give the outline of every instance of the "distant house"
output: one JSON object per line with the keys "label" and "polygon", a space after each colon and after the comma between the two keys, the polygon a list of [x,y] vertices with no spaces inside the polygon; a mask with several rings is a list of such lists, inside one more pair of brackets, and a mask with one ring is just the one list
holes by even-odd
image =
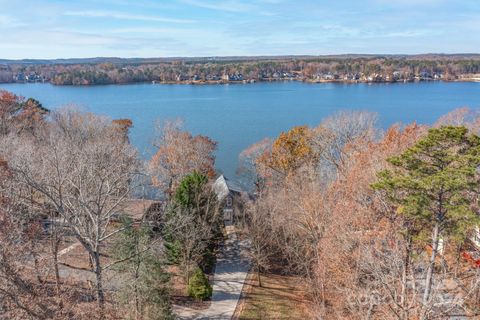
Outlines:
{"label": "distant house", "polygon": [[209,81],[218,81],[222,79],[223,78],[218,75],[214,74],[209,74],[206,76],[206,80]]}
{"label": "distant house", "polygon": [[330,81],[335,79],[335,76],[333,74],[329,73],[325,74],[323,74],[322,77],[324,80]]}
{"label": "distant house", "polygon": [[[134,223],[146,222],[155,227],[156,227],[164,210],[164,202],[140,199],[127,199],[120,204],[115,210],[112,215],[112,222],[120,222],[124,216],[132,219]],[[65,233],[69,231],[68,223],[59,215],[54,213],[54,209],[50,208],[50,216],[45,214],[36,220],[41,226],[44,233],[47,234],[51,233],[56,228],[61,228]],[[48,210],[48,205],[46,205],[45,210]],[[73,234],[68,233],[69,234],[73,236]]]}
{"label": "distant house", "polygon": [[22,73],[17,73],[14,77],[14,81],[19,82],[24,82],[26,79],[25,75]]}
{"label": "distant house", "polygon": [[421,80],[427,80],[432,78],[429,72],[427,71],[423,71],[419,73],[419,76]]}
{"label": "distant house", "polygon": [[42,82],[42,80],[43,80],[41,76],[34,73],[32,73],[30,74],[25,76],[24,80],[28,82]]}
{"label": "distant house", "polygon": [[375,72],[375,74],[368,76],[367,79],[368,82],[383,82],[384,80],[384,79],[383,75],[380,74],[376,74]]}
{"label": "distant house", "polygon": [[343,76],[343,80],[351,81],[355,81],[359,79],[360,78],[358,74],[352,73],[347,73],[347,74]]}
{"label": "distant house", "polygon": [[243,203],[242,199],[242,195],[244,192],[240,186],[234,182],[231,181],[222,175],[217,178],[212,187],[217,196],[217,198],[221,203],[223,211],[225,225],[229,225],[233,224],[235,220],[242,215]]}
{"label": "distant house", "polygon": [[222,80],[225,81],[242,81],[244,80],[244,76],[241,74],[235,73],[237,74],[230,74],[232,75],[226,74],[225,73],[222,77]]}
{"label": "distant house", "polygon": [[402,74],[400,71],[394,71],[393,74],[393,79],[394,81],[398,81],[400,78],[401,80]]}
{"label": "distant house", "polygon": [[180,82],[189,80],[189,77],[187,75],[183,74],[177,74],[175,78],[177,82]]}

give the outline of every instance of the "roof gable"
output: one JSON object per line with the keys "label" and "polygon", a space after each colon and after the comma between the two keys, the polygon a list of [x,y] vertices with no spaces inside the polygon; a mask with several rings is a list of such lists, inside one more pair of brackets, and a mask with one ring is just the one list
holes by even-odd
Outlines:
{"label": "roof gable", "polygon": [[221,174],[213,184],[213,188],[219,199],[223,199],[226,196],[231,192],[238,193],[242,193],[243,191],[241,187],[236,183],[227,179],[227,178],[222,175]]}

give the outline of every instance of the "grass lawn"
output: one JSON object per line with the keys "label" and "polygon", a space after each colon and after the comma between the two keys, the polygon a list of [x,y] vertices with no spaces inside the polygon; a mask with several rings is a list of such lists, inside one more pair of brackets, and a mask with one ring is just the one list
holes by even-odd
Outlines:
{"label": "grass lawn", "polygon": [[305,293],[300,283],[298,278],[274,274],[264,274],[262,277],[262,287],[258,287],[258,282],[256,276],[249,275],[246,283],[249,287],[244,302],[245,304],[239,319],[243,320],[264,319],[300,319],[304,320],[309,318],[305,311],[306,310],[305,301]]}

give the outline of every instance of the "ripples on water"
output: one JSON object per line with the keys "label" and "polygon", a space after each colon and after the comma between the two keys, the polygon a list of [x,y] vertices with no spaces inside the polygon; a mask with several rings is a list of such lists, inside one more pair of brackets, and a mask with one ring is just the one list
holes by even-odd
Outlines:
{"label": "ripples on water", "polygon": [[141,84],[75,87],[69,86],[53,86],[49,84],[0,84],[0,89],[5,89],[27,97],[32,97],[40,101],[48,108],[55,108],[68,104],[76,104],[90,111],[111,116],[115,118],[130,118],[135,123],[131,133],[131,140],[146,157],[152,153],[150,145],[154,135],[153,127],[156,119],[184,118],[187,129],[196,134],[203,134],[211,137],[219,142],[219,149],[217,153],[217,167],[229,176],[233,176],[237,165],[238,154],[249,145],[268,136],[273,137],[293,126],[303,124],[316,125],[325,117],[341,109],[369,110],[379,113],[380,125],[386,127],[396,122],[408,123],[415,120],[420,123],[432,123],[440,116],[458,107],[467,106],[474,108],[480,107],[480,83],[445,83],[441,82],[394,84],[308,84],[296,82],[275,82],[243,85],[163,85]]}

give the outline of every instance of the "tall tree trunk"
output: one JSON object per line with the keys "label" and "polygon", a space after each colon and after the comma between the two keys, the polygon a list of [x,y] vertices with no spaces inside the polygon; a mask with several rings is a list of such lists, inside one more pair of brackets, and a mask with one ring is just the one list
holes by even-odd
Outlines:
{"label": "tall tree trunk", "polygon": [[431,294],[431,290],[433,281],[434,267],[438,249],[439,239],[439,223],[437,222],[434,226],[432,234],[432,252],[431,254],[424,285],[424,293],[422,301],[424,310],[430,298]]}
{"label": "tall tree trunk", "polygon": [[43,283],[43,281],[41,277],[40,271],[39,271],[40,269],[38,257],[35,251],[32,248],[32,253],[34,264],[35,272],[38,283]]}
{"label": "tall tree trunk", "polygon": [[138,245],[138,239],[136,239],[136,251],[135,264],[136,262],[135,268],[134,279],[135,277],[134,287],[135,301],[136,315],[136,319],[140,319],[143,312],[140,309],[140,295],[138,285],[140,274],[140,269],[141,261],[139,256]]}
{"label": "tall tree trunk", "polygon": [[94,252],[93,259],[95,264],[96,284],[97,301],[100,313],[100,319],[104,319],[105,299],[102,275],[102,269],[100,261],[100,255],[98,251],[99,250],[95,251]]}
{"label": "tall tree trunk", "polygon": [[403,269],[402,274],[402,283],[401,296],[402,302],[401,300],[402,312],[402,319],[405,320],[409,320],[408,298],[408,271],[410,267],[410,262],[412,247],[411,237],[407,234],[407,244],[405,253],[405,257]]}
{"label": "tall tree trunk", "polygon": [[58,294],[60,290],[60,278],[59,269],[58,256],[60,241],[57,236],[56,238],[55,236],[54,242],[52,245],[52,252],[54,268],[55,276],[55,281],[57,293]]}
{"label": "tall tree trunk", "polygon": [[260,267],[257,267],[257,272],[258,282],[258,286],[261,287],[262,287],[261,276]]}

